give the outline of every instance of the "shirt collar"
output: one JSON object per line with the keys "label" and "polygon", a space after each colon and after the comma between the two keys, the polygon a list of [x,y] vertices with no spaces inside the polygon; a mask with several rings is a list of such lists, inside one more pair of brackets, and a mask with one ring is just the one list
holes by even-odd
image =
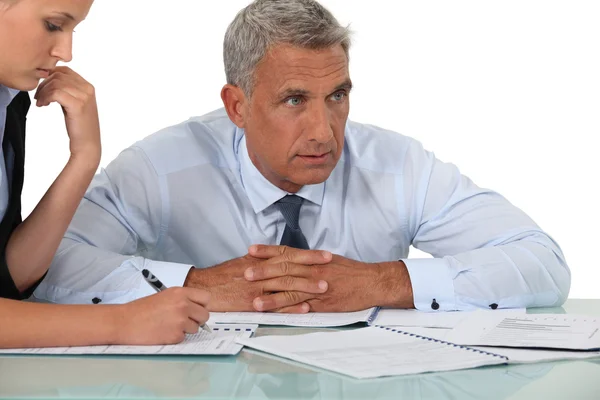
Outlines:
{"label": "shirt collar", "polygon": [[[238,146],[237,152],[243,186],[249,198],[255,213],[260,213],[277,201],[290,193],[282,190],[271,183],[263,176],[250,159],[247,148],[245,134],[241,139]],[[325,182],[313,185],[305,185],[295,194],[320,206],[323,200],[325,186]]]}
{"label": "shirt collar", "polygon": [[4,109],[8,107],[8,106],[20,91],[19,90],[6,87],[7,86],[0,85],[0,109]]}

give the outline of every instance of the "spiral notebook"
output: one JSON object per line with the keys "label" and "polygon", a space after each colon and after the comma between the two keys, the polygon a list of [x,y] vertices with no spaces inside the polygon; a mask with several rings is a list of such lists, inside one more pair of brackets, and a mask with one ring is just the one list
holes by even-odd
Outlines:
{"label": "spiral notebook", "polygon": [[247,324],[276,325],[302,327],[333,327],[364,323],[371,325],[376,320],[379,310],[379,306],[355,312],[329,313],[313,312],[305,314],[277,313],[259,312],[211,312],[208,324]]}
{"label": "spiral notebook", "polygon": [[359,379],[465,369],[489,365],[507,364],[508,358],[498,354],[455,344],[382,326],[372,326],[353,330],[313,333],[291,336],[267,336],[255,338],[238,338],[237,342],[251,348],[264,352]]}

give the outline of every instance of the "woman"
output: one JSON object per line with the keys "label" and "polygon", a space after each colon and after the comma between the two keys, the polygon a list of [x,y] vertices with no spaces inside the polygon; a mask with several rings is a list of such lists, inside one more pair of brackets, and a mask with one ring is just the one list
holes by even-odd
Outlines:
{"label": "woman", "polygon": [[[174,343],[181,341],[187,333],[197,332],[199,326],[207,320],[208,314],[203,306],[208,300],[207,292],[186,288],[169,289],[153,296],[124,305],[53,305],[16,301],[29,296],[43,277],[77,207],[99,164],[101,151],[99,123],[93,86],[68,67],[55,67],[59,61],[70,62],[73,28],[86,17],[93,0],[0,0],[0,137],[2,144],[0,165],[0,348],[89,345],[100,344],[151,344]],[[36,105],[42,107],[56,102],[61,105],[70,142],[71,155],[65,167],[31,214],[21,222],[20,198],[23,180],[25,119],[30,105],[28,91],[36,88]]]}

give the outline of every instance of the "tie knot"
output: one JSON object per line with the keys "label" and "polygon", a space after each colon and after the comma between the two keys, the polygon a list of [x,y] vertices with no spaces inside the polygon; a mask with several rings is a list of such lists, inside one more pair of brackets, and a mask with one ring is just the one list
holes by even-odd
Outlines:
{"label": "tie knot", "polygon": [[303,202],[303,198],[295,195],[288,195],[276,202],[276,203],[280,211],[284,217],[288,226],[292,229],[297,230],[299,229],[299,214],[300,208]]}

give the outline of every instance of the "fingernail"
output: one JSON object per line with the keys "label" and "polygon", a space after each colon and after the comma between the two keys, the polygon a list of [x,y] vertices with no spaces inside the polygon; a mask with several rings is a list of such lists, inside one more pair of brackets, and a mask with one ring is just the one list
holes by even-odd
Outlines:
{"label": "fingernail", "polygon": [[328,286],[328,283],[325,281],[321,280],[320,282],[319,280],[318,286],[320,289],[324,291],[327,290]]}
{"label": "fingernail", "polygon": [[248,251],[250,252],[248,253],[255,253],[257,251],[257,247],[256,245],[252,245],[253,246],[250,246]]}
{"label": "fingernail", "polygon": [[254,275],[254,273],[253,269],[249,268],[245,270],[245,277],[250,280],[253,279]]}
{"label": "fingernail", "polygon": [[308,312],[309,310],[309,305],[305,303],[303,304],[302,304],[301,308],[303,312]]}
{"label": "fingernail", "polygon": [[331,258],[332,255],[331,252],[327,251],[322,251],[322,254],[325,259]]}
{"label": "fingernail", "polygon": [[254,300],[254,304],[255,308],[256,309],[260,311],[263,309],[264,302],[260,299],[259,300],[258,298]]}

